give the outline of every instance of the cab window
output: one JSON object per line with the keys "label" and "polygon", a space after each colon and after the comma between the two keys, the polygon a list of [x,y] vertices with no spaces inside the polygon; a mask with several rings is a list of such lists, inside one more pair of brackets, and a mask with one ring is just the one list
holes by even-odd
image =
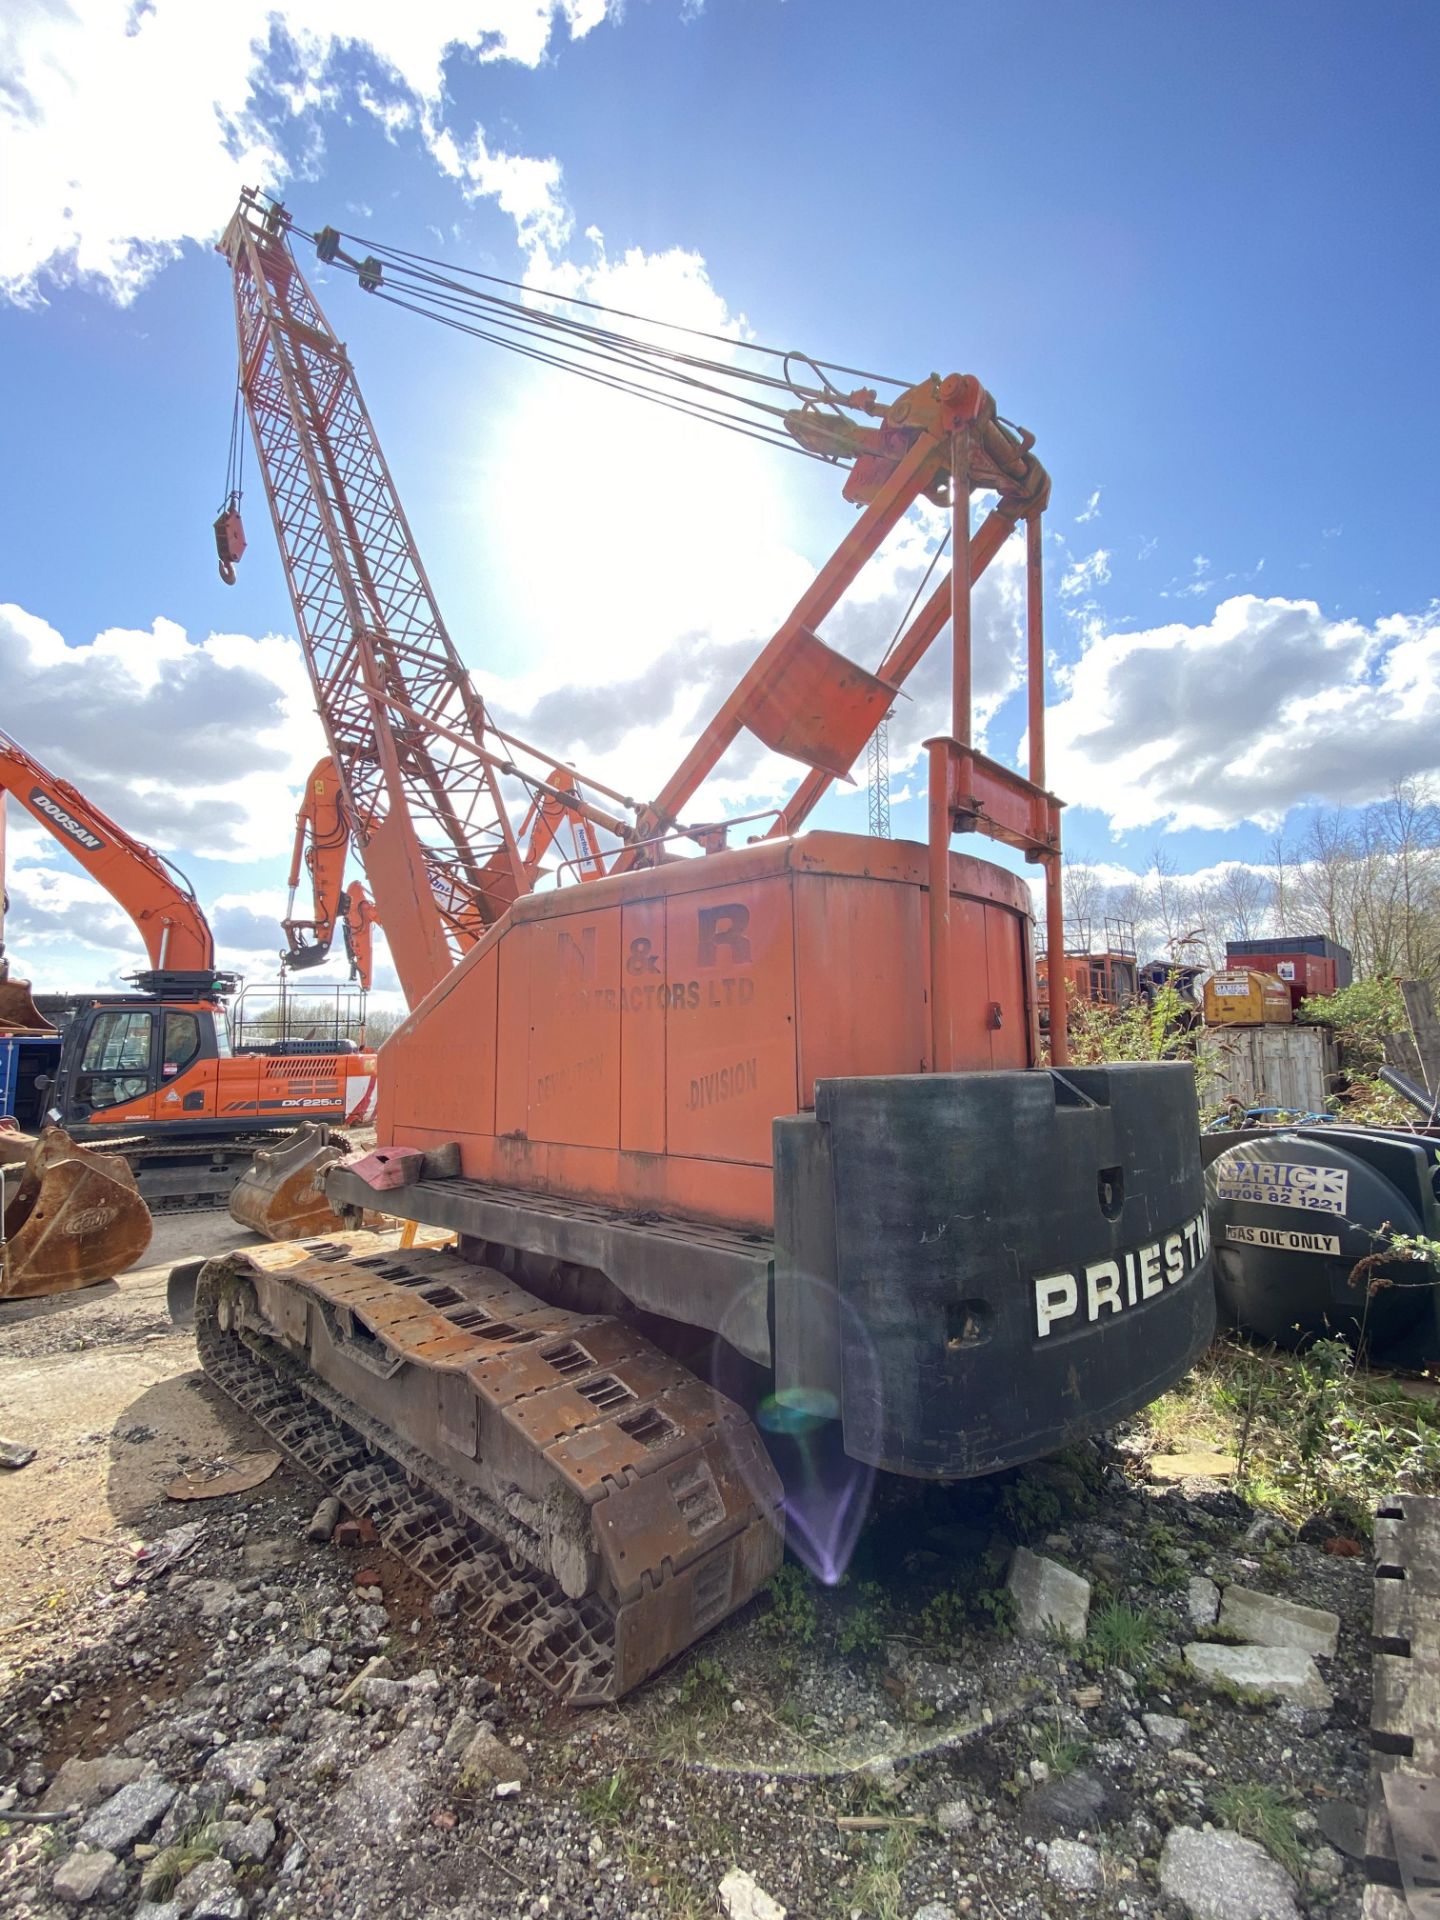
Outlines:
{"label": "cab window", "polygon": [[164,1026],[161,1073],[164,1079],[173,1079],[185,1071],[199,1055],[201,1044],[200,1021],[194,1013],[167,1011],[164,1016]]}
{"label": "cab window", "polygon": [[97,1014],[84,1044],[78,1090],[81,1100],[92,1109],[115,1105],[142,1097],[150,1090],[150,1063],[154,1016],[150,1010],[115,1009]]}
{"label": "cab window", "polygon": [[149,1011],[116,1011],[104,1012],[96,1018],[86,1042],[82,1066],[87,1071],[116,1072],[137,1070],[148,1072],[153,1014]]}

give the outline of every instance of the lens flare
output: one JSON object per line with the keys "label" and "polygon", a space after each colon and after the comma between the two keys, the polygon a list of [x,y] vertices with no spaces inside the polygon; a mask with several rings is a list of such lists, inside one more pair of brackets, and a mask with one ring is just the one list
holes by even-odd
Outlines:
{"label": "lens flare", "polygon": [[[871,1402],[880,1390],[874,1350],[865,1327],[827,1281],[811,1276],[789,1282],[792,1292],[783,1326],[814,1329],[816,1337],[805,1348],[827,1356],[816,1364],[817,1379],[797,1378],[796,1355],[781,1348],[782,1386],[760,1387],[758,1373],[727,1341],[723,1324],[712,1355],[711,1384],[751,1412],[784,1487],[787,1547],[823,1583],[834,1586],[845,1574],[870,1511],[875,1469],[848,1456],[844,1444],[843,1395],[859,1392]],[[728,1321],[737,1329],[755,1324],[756,1301],[733,1301]]]}

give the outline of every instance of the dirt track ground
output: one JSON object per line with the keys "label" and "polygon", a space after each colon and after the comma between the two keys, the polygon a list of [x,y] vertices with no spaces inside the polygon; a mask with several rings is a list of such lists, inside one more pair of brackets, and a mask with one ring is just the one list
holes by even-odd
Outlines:
{"label": "dirt track ground", "polygon": [[144,1267],[94,1288],[31,1302],[0,1303],[0,1436],[37,1448],[39,1457],[23,1470],[0,1475],[0,1633],[12,1634],[124,1563],[116,1555],[162,1487],[191,1459],[209,1459],[254,1434],[200,1380],[190,1331],[173,1327],[166,1312],[166,1283],[171,1266],[186,1257],[251,1243],[254,1238],[223,1214],[194,1213],[160,1219]]}
{"label": "dirt track ground", "polygon": [[[255,1448],[262,1436],[202,1380],[190,1331],[170,1326],[164,1296],[171,1263],[242,1239],[223,1215],[164,1220],[151,1264],[109,1285],[49,1301],[0,1305],[0,1434],[39,1448],[30,1466],[0,1476],[0,1796],[29,1809],[69,1759],[142,1765],[176,1801],[150,1842],[122,1852],[93,1911],[142,1914],[147,1860],[188,1833],[216,1834],[239,1851],[194,1868],[225,1879],[223,1909],[251,1920],[480,1920],[720,1920],[722,1876],[744,1868],[798,1920],[1177,1920],[1185,1909],[1164,1895],[1161,1853],[1172,1830],[1233,1826],[1226,1791],[1275,1793],[1293,1842],[1285,1915],[1357,1920],[1363,1873],[1327,1842],[1321,1816],[1355,1812],[1365,1792],[1370,1567],[1276,1535],[1226,1488],[1164,1489],[1125,1475],[1113,1449],[1091,1447],[1092,1491],[1064,1492],[1076,1471],[1045,1464],[1001,1487],[896,1490],[875,1509],[844,1592],[823,1592],[802,1578],[728,1619],[682,1660],[612,1708],[561,1708],[378,1548],[306,1540],[316,1488],[286,1465],[255,1490],[188,1510],[166,1501],[163,1488],[186,1466]],[[1330,1711],[1254,1706],[1213,1694],[1182,1669],[1189,1578],[1256,1584],[1335,1609],[1342,1629]],[[943,1614],[957,1573],[996,1546],[1001,1526],[1099,1582],[1090,1616],[1144,1627],[1128,1667],[1090,1641],[1015,1640]],[[0,1810],[0,1908],[22,1920],[61,1920],[70,1909],[53,1883],[75,1832],[4,1823]],[[203,1539],[171,1574],[131,1585],[134,1548],[203,1514]],[[347,1690],[382,1650],[394,1673],[357,1703]],[[267,1779],[243,1772],[263,1752]]]}

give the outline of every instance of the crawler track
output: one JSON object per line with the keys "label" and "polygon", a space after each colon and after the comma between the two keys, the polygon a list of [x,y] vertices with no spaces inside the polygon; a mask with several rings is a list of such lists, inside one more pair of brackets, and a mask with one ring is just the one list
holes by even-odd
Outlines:
{"label": "crawler track", "polygon": [[780,1488],[748,1419],[618,1320],[552,1309],[494,1271],[439,1251],[367,1253],[371,1236],[230,1255],[207,1264],[196,1291],[196,1338],[205,1372],[305,1470],[357,1514],[431,1587],[453,1592],[463,1615],[555,1694],[578,1706],[614,1699],[657,1669],[757,1591],[781,1559]]}

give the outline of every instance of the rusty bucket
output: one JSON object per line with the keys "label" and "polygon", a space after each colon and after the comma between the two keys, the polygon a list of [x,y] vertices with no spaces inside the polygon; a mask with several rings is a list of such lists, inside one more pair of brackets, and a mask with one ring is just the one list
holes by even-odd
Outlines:
{"label": "rusty bucket", "polygon": [[234,1221],[271,1240],[283,1241],[339,1229],[342,1224],[325,1194],[324,1177],[329,1167],[347,1156],[350,1144],[322,1123],[304,1123],[272,1148],[260,1148],[230,1195],[228,1210]]}
{"label": "rusty bucket", "polygon": [[112,1277],[133,1265],[149,1246],[152,1229],[150,1213],[138,1191],[133,1173],[125,1159],[80,1147],[59,1127],[47,1125],[36,1140],[17,1133],[0,1134],[0,1166],[4,1167],[3,1243],[0,1247],[0,1299],[26,1298],[78,1289]]}
{"label": "rusty bucket", "polygon": [[31,984],[27,981],[14,979],[4,976],[0,978],[0,1035],[53,1035],[58,1031],[33,1003]]}

